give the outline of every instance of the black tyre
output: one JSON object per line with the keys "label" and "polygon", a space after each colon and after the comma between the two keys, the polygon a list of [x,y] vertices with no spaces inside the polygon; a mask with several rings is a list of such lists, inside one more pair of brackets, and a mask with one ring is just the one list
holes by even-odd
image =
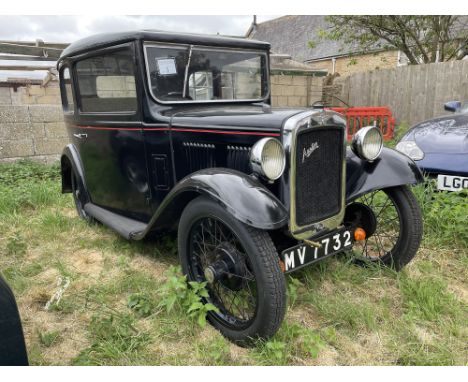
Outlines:
{"label": "black tyre", "polygon": [[353,249],[359,263],[363,264],[367,262],[380,262],[397,270],[401,269],[413,259],[417,252],[422,238],[423,228],[421,213],[419,205],[413,193],[405,186],[399,186],[376,191],[365,195],[356,202],[368,207],[372,212],[372,222],[366,221],[371,233],[364,241],[356,242]]}
{"label": "black tyre", "polygon": [[285,279],[279,265],[279,258],[273,243],[268,233],[245,225],[224,210],[220,205],[209,199],[202,197],[198,197],[188,204],[180,219],[178,233],[178,248],[182,268],[189,281],[208,282],[207,287],[209,295],[206,301],[216,306],[219,310],[208,312],[207,320],[226,337],[241,346],[248,346],[256,339],[267,339],[275,334],[282,322],[286,308],[286,296]]}
{"label": "black tyre", "polygon": [[86,197],[83,187],[79,181],[77,174],[72,170],[71,179],[72,189],[72,193],[76,209],[79,217],[85,220],[89,223],[93,223],[94,219],[84,210],[85,197]]}

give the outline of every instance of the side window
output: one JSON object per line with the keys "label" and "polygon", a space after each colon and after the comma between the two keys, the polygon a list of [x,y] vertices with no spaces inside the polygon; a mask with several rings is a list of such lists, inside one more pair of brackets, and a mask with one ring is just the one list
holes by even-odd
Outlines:
{"label": "side window", "polygon": [[76,65],[77,80],[78,84],[81,107],[81,111],[86,112],[133,112],[137,110],[137,103],[133,59],[130,51],[125,50],[94,57],[80,61]]}
{"label": "side window", "polygon": [[68,67],[65,67],[62,72],[62,104],[65,111],[73,111],[74,107],[74,102],[73,98],[70,71]]}

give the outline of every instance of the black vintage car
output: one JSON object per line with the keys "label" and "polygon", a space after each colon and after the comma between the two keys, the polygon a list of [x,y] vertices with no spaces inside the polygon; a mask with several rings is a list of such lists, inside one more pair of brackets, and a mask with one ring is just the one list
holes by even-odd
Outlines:
{"label": "black vintage car", "polygon": [[358,259],[385,263],[399,270],[413,258],[420,244],[422,228],[419,206],[407,185],[422,181],[421,173],[411,158],[382,146],[382,135],[377,127],[362,128],[354,137],[351,147],[346,146],[345,121],[341,115],[321,108],[305,109],[271,108],[269,79],[269,43],[216,36],[144,31],[98,35],[75,42],[65,49],[58,63],[64,114],[71,143],[65,147],[61,160],[63,192],[72,192],[80,217],[89,220],[98,220],[129,240],[139,240],[171,230],[177,230],[180,261],[188,280],[206,282],[209,296],[205,300],[218,308],[208,313],[208,320],[228,338],[240,344],[249,344],[251,339],[271,337],[281,324],[286,308],[285,274],[339,252],[353,249]]}

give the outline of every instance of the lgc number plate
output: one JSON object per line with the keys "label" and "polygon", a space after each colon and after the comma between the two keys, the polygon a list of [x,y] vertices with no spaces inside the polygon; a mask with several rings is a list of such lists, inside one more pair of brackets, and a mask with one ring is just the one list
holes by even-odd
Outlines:
{"label": "lgc number plate", "polygon": [[314,242],[319,243],[321,247],[316,247],[306,244],[300,244],[283,251],[281,256],[285,267],[285,272],[290,272],[296,270],[328,256],[350,248],[353,246],[351,231],[349,230],[343,229],[338,231],[335,231],[327,235],[314,240]]}

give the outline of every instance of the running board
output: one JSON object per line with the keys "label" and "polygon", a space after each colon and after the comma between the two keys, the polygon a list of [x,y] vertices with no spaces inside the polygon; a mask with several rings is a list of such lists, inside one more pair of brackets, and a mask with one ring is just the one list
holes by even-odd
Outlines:
{"label": "running board", "polygon": [[84,207],[85,211],[94,218],[115,231],[127,239],[131,239],[137,234],[143,232],[147,228],[147,224],[142,222],[125,217],[100,207],[91,203],[87,203]]}

